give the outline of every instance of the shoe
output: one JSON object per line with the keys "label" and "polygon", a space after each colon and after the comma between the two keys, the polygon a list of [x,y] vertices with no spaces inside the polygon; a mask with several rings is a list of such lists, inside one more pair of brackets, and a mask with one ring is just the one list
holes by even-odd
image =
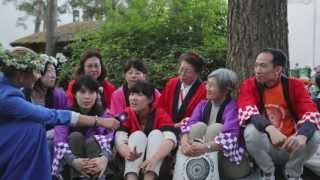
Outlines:
{"label": "shoe", "polygon": [[89,179],[91,178],[82,176],[80,177],[75,177],[71,179],[73,180],[91,180]]}
{"label": "shoe", "polygon": [[289,175],[284,172],[286,171],[283,171],[283,175],[286,179],[287,180],[302,180],[302,178],[300,177],[292,177]]}
{"label": "shoe", "polygon": [[304,180],[300,177],[286,177],[287,180]]}
{"label": "shoe", "polygon": [[261,178],[263,180],[275,180],[275,177],[274,173],[267,173],[269,174],[262,173]]}

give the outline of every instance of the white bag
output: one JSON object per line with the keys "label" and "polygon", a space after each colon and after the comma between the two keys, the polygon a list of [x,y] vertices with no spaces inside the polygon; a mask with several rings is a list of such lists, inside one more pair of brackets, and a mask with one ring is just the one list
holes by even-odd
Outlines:
{"label": "white bag", "polygon": [[178,150],[176,158],[176,162],[174,171],[173,180],[220,180],[219,176],[218,165],[218,153],[216,152],[207,153],[203,155],[196,157],[190,157],[186,156],[179,151],[181,150]]}

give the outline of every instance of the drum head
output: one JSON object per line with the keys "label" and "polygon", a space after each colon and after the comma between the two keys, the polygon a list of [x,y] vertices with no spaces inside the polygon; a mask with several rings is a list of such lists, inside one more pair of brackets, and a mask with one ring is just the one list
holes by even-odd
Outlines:
{"label": "drum head", "polygon": [[182,168],[186,171],[183,173],[185,177],[184,179],[193,180],[203,180],[212,179],[214,176],[214,169],[215,163],[213,162],[213,158],[211,157],[207,154],[197,157],[188,157],[184,163],[184,168]]}

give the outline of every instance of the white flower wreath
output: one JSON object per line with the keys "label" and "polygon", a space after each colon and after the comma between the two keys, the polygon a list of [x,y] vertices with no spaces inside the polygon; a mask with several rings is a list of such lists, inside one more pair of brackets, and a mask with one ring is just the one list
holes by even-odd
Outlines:
{"label": "white flower wreath", "polygon": [[67,59],[62,53],[58,53],[57,52],[56,57],[49,56],[46,54],[41,54],[40,57],[42,58],[44,66],[47,62],[48,62],[55,65],[56,67],[59,63],[63,63],[67,61]]}
{"label": "white flower wreath", "polygon": [[7,67],[13,67],[19,70],[25,70],[30,69],[38,71],[42,71],[44,68],[44,64],[43,64],[41,59],[38,55],[34,53],[34,54],[31,53],[26,55],[20,56],[12,56],[8,51],[4,50],[2,46],[0,46],[0,62]]}

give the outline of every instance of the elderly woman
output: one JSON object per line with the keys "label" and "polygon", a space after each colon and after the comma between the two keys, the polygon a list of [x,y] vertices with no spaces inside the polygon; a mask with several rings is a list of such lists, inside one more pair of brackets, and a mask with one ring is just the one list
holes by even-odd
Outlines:
{"label": "elderly woman", "polygon": [[193,52],[182,53],[178,59],[180,63],[179,70],[179,75],[170,79],[166,84],[157,104],[157,107],[163,108],[170,116],[178,127],[181,120],[187,117],[191,116],[192,112],[196,106],[201,100],[205,99],[206,93],[205,87],[205,83],[201,82],[200,78],[200,74],[204,63],[201,57],[197,54]]}
{"label": "elderly woman", "polygon": [[125,158],[125,170],[124,175],[127,180],[134,180],[138,179],[140,172],[144,175],[144,179],[155,179],[159,174],[160,167],[164,158],[176,147],[176,137],[174,133],[174,124],[168,114],[163,109],[159,108],[155,109],[153,105],[155,98],[154,88],[150,83],[143,81],[138,81],[129,91],[129,97],[130,107],[127,107],[119,117],[122,121],[121,126],[117,131],[115,137],[115,146],[121,157]]}
{"label": "elderly woman", "polygon": [[[93,79],[98,81],[101,87],[100,90],[99,98],[104,108],[110,109],[111,97],[112,93],[115,91],[115,87],[112,83],[105,79],[106,77],[106,69],[103,63],[101,54],[98,51],[94,50],[87,50],[81,57],[80,62],[80,66],[76,72],[76,76],[75,79],[79,78],[82,75],[90,75]],[[75,80],[71,80],[73,81],[70,81],[67,89],[68,105],[72,105],[73,101],[74,93],[73,95],[72,89],[75,82]]]}
{"label": "elderly woman", "polygon": [[[115,91],[113,93],[111,99],[111,104],[110,113],[113,115],[117,115],[122,112],[123,112],[125,108],[129,106],[129,89],[136,84],[137,81],[146,79],[147,72],[147,68],[143,62],[142,60],[134,59],[128,61],[125,65],[124,69],[125,77],[125,83]],[[155,102],[157,102],[157,100],[160,96],[159,90],[155,90],[155,95],[156,99]]]}
{"label": "elderly woman", "polygon": [[242,177],[248,174],[249,170],[248,164],[244,157],[244,153],[243,142],[239,125],[236,101],[231,98],[231,94],[237,85],[237,77],[235,73],[227,69],[218,69],[209,74],[206,86],[207,92],[207,100],[204,100],[199,103],[186,123],[182,124],[181,128],[182,134],[181,141],[181,145],[178,150],[176,167],[175,168],[174,179],[177,180],[187,175],[189,179],[193,179],[193,176],[200,176],[205,178],[203,169],[192,173],[187,173],[184,161],[190,157],[197,157],[212,152],[219,152],[219,161],[222,176],[226,178],[237,178]]}
{"label": "elderly woman", "polygon": [[8,53],[0,50],[0,64],[3,74],[0,78],[0,150],[1,154],[0,159],[0,169],[1,179],[5,180],[18,179],[22,179],[47,180],[51,179],[50,172],[50,167],[45,129],[44,125],[49,124],[53,125],[60,124],[75,126],[99,126],[117,128],[117,121],[107,121],[106,118],[101,118],[93,116],[81,115],[73,111],[49,109],[42,106],[36,106],[26,100],[19,88],[32,88],[34,84],[40,76],[38,72],[43,70],[43,65],[38,56],[29,49],[20,47],[12,50]]}

